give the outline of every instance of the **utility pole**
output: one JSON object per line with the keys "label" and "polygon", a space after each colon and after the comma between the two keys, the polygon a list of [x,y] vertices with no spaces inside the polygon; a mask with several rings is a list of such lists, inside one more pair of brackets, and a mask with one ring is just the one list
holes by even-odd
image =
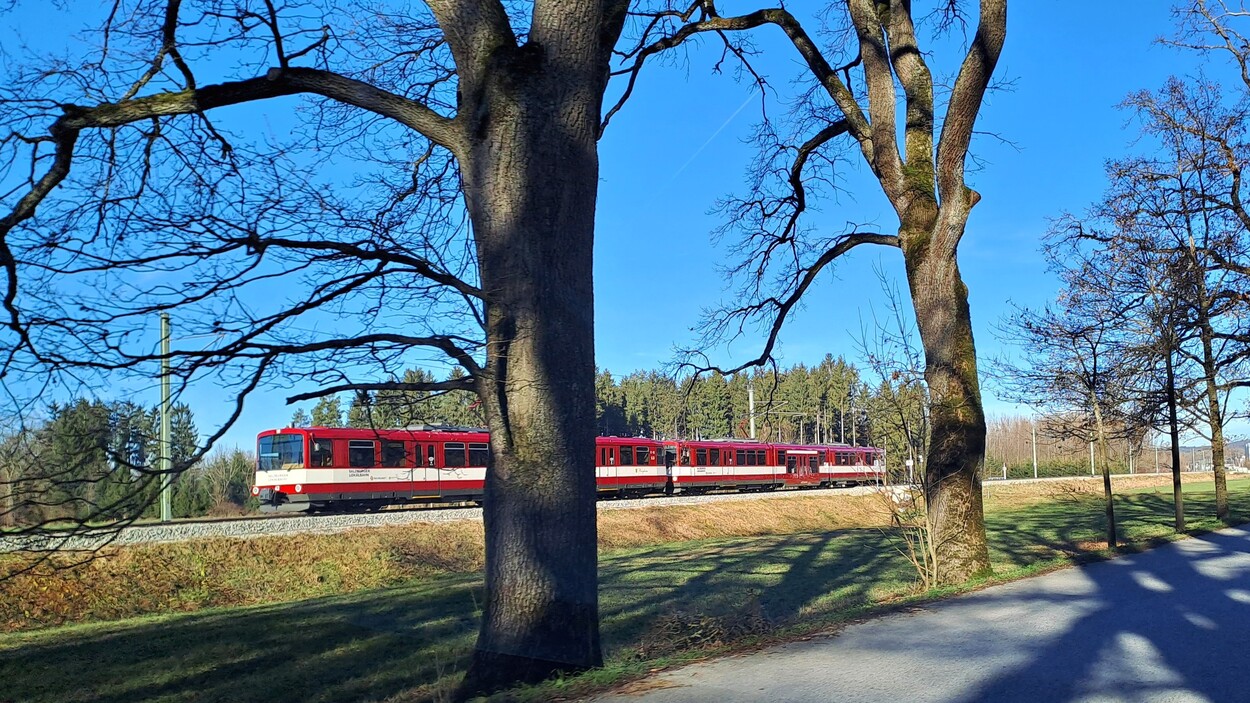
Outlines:
{"label": "utility pole", "polygon": [[1038,479],[1038,465],[1037,446],[1035,421],[1031,423],[1032,453],[1034,478]]}
{"label": "utility pole", "polygon": [[160,509],[162,522],[169,522],[172,517],[171,492],[172,474],[171,420],[170,416],[171,408],[170,396],[171,392],[170,367],[170,319],[168,313],[161,313],[161,385],[159,470],[161,471],[160,486]]}
{"label": "utility pole", "polygon": [[755,402],[753,384],[748,382],[748,389],[749,422],[750,438],[752,439],[756,439],[755,406]]}

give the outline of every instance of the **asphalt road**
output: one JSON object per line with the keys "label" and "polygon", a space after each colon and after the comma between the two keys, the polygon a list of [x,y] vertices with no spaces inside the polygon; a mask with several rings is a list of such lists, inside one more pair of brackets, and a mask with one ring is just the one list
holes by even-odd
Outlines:
{"label": "asphalt road", "polygon": [[753,654],[723,659],[662,673],[632,686],[636,693],[618,693],[597,698],[600,703],[645,703],[767,701],[920,703],[1056,701],[1112,702],[1250,702],[1250,530],[1230,529],[1211,535],[1170,544],[1148,552],[1016,582],[851,626],[838,633]]}

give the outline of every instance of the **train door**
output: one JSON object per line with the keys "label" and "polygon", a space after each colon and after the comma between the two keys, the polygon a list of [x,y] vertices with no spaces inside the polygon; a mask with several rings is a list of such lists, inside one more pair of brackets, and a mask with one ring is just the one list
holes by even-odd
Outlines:
{"label": "train door", "polygon": [[417,499],[432,498],[441,497],[440,477],[436,462],[435,444],[431,442],[417,442],[414,448],[413,489],[413,497]]}
{"label": "train door", "polygon": [[677,463],[677,449],[676,445],[665,445],[662,450],[662,461],[665,468],[665,474],[666,478],[665,491],[666,495],[673,495],[674,489],[675,467]]}
{"label": "train door", "polygon": [[596,481],[598,489],[608,491],[616,490],[618,481],[617,456],[617,447],[608,445],[598,446],[598,457],[596,461]]}

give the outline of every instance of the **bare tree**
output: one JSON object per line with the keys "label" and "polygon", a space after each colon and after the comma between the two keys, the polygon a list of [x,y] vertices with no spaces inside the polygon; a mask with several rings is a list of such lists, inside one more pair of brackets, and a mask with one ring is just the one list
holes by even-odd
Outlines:
{"label": "bare tree", "polygon": [[[234,392],[233,423],[245,398],[266,384],[314,381],[320,389],[290,396],[292,402],[345,391],[464,389],[478,393],[490,425],[493,460],[486,480],[486,596],[478,645],[462,690],[471,693],[599,664],[593,453],[594,403],[592,252],[602,102],[613,48],[626,20],[627,0],[429,0],[424,6],[299,2],[118,2],[102,16],[82,55],[12,68],[0,90],[0,161],[7,165],[0,229],[0,265],[6,276],[0,302],[9,339],[4,365],[10,385],[50,378],[85,383],[149,373],[163,356],[135,333],[159,312],[172,312],[188,335],[211,334],[209,345],[177,344],[171,357],[179,383],[214,383]],[[415,362],[440,358],[469,372],[452,380],[406,385],[397,375]],[[246,106],[267,101],[277,127]]]}
{"label": "bare tree", "polygon": [[[1109,190],[1083,219],[1063,217],[1055,234],[1055,245],[1067,245],[1067,254],[1095,267],[1086,285],[1101,288],[1101,295],[1137,301],[1142,313],[1126,321],[1137,337],[1137,367],[1158,369],[1153,397],[1160,411],[1166,404],[1175,462],[1182,414],[1185,426],[1211,439],[1218,518],[1229,518],[1224,452],[1224,427],[1232,417],[1228,409],[1231,390],[1243,383],[1250,350],[1250,333],[1241,311],[1250,296],[1250,236],[1232,204],[1240,199],[1239,170],[1245,149],[1237,144],[1243,121],[1240,111],[1223,106],[1220,87],[1200,79],[1186,80],[1171,78],[1160,92],[1136,92],[1125,104],[1141,117],[1147,143],[1154,147],[1145,154],[1108,163]],[[1175,477],[1178,530],[1183,528],[1179,476]],[[1149,400],[1148,389],[1143,388],[1142,400]]]}
{"label": "bare tree", "polygon": [[1055,417],[1068,417],[1075,421],[1066,423],[1046,423],[1043,428],[1058,439],[1080,438],[1097,444],[1102,471],[1108,548],[1114,549],[1118,546],[1110,468],[1108,442],[1113,431],[1124,440],[1134,425],[1125,409],[1135,380],[1125,359],[1127,347],[1122,331],[1129,308],[1080,284],[1090,269],[1079,266],[1064,272],[1070,286],[1059,296],[1058,307],[1035,311],[1019,309],[999,326],[1004,340],[1020,348],[1022,356],[1017,360],[999,359],[997,376],[1008,399],[1032,406]]}
{"label": "bare tree", "polygon": [[[734,370],[711,367],[727,373],[769,360],[786,319],[821,272],[841,256],[864,243],[896,247],[901,251],[925,357],[925,380],[929,388],[931,435],[925,472],[926,498],[936,533],[939,583],[957,583],[990,570],[978,468],[985,452],[985,426],[967,292],[955,257],[970,214],[981,196],[965,182],[965,165],[978,114],[1006,37],[1006,0],[980,0],[973,34],[948,92],[933,77],[920,39],[926,26],[937,34],[969,24],[964,2],[939,2],[930,15],[922,15],[906,0],[851,0],[829,3],[825,17],[837,26],[825,27],[833,45],[823,49],[810,31],[784,6],[724,16],[713,0],[694,0],[685,12],[656,15],[653,22],[668,28],[664,39],[640,43],[625,53],[634,75],[648,58],[706,33],[724,40],[728,54],[749,60],[751,45],[731,36],[759,28],[780,28],[798,53],[812,81],[795,112],[792,134],[781,134],[767,121],[760,131],[761,158],[753,173],[751,193],[724,203],[728,232],[741,233],[741,264],[732,270],[742,282],[742,306],[712,316],[704,342],[740,335],[752,322],[762,322],[769,332],[760,356]],[[858,229],[832,234],[811,232],[802,218],[823,184],[836,183],[837,148],[847,142],[874,176],[897,216],[897,229],[881,232]]]}

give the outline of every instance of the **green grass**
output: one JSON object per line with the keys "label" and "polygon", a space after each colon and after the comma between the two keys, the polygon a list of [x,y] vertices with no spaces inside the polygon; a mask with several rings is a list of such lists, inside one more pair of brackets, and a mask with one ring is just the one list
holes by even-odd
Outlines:
{"label": "green grass", "polygon": [[[465,665],[476,633],[482,584],[478,575],[443,576],[413,585],[280,605],[246,607],[73,626],[0,636],[0,701],[127,703],[134,701],[398,701],[438,699],[453,687]],[[601,609],[607,666],[602,670],[518,693],[519,698],[538,700],[580,693],[694,657],[816,631],[879,609],[975,587],[925,594],[911,593],[912,573],[888,536],[870,529],[807,534],[705,540],[612,552],[601,558]],[[997,579],[1015,578],[1095,555],[1104,532],[1099,498],[1062,499],[1024,509],[988,513],[987,521]],[[1122,538],[1140,544],[1171,537],[1170,488],[1127,493],[1116,498]],[[1216,529],[1212,494],[1187,484],[1186,509],[1192,530]],[[1250,487],[1243,481],[1229,486],[1235,515],[1250,516]]]}

